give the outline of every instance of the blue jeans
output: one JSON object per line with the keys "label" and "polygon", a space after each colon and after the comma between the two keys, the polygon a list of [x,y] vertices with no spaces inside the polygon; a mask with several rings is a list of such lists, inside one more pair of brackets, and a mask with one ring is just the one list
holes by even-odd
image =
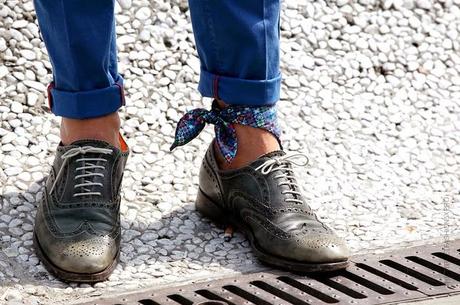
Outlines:
{"label": "blue jeans", "polygon": [[[280,0],[189,0],[189,4],[197,48],[201,64],[199,90],[203,96],[218,98],[229,104],[259,106],[275,104],[279,98],[281,78],[279,67],[279,22]],[[63,117],[81,119],[103,116],[115,112],[124,104],[123,79],[117,70],[117,60],[114,6],[114,0],[34,0],[39,25],[52,63],[54,80],[49,88],[49,99],[52,112]]]}

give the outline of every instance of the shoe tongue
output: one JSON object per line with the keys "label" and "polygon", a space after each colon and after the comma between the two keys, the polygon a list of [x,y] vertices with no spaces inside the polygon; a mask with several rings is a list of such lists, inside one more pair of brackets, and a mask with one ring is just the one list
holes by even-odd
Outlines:
{"label": "shoe tongue", "polygon": [[[270,152],[264,155],[260,156],[257,160],[253,162],[252,166],[258,166],[270,159],[281,157],[286,155],[286,153],[285,152],[281,150],[277,150],[277,151]],[[299,190],[291,185],[284,185],[280,187],[284,190],[288,190],[297,191]],[[295,199],[299,199],[299,196],[292,194],[287,194],[284,196],[288,196]],[[291,182],[293,182],[292,179],[286,178]],[[280,170],[283,171],[284,173],[284,170]]]}
{"label": "shoe tongue", "polygon": [[[101,152],[88,150],[83,155],[77,154],[68,159],[68,166],[75,171],[75,175],[87,174],[88,173],[97,173],[101,172],[101,169],[82,169],[76,172],[75,168],[80,167],[81,168],[90,164],[97,166],[107,166],[109,163],[103,161],[99,161],[95,158],[106,158],[107,155]],[[113,151],[118,149],[109,143],[101,140],[87,139],[75,141],[68,145],[61,145],[62,149],[62,154],[76,148],[88,146],[93,148],[108,149]],[[108,183],[103,177],[97,176],[90,176],[86,177],[81,177],[74,180],[74,185],[88,182],[99,183],[103,185]],[[107,193],[107,188],[102,189],[94,186],[90,186],[86,188],[105,194],[104,197],[109,196]],[[73,192],[66,192],[62,198],[62,200],[71,202],[74,198],[72,196]],[[80,201],[90,201],[95,198],[90,195],[78,197]],[[91,160],[84,160],[84,158],[94,158]],[[83,188],[78,188],[77,191],[81,192]],[[77,163],[73,163],[78,159]]]}
{"label": "shoe tongue", "polygon": [[77,146],[81,147],[86,146],[90,146],[94,147],[103,148],[114,149],[115,147],[109,143],[101,140],[88,139],[84,139],[82,140],[78,140],[73,142],[69,145],[63,145],[61,146],[73,147]]}

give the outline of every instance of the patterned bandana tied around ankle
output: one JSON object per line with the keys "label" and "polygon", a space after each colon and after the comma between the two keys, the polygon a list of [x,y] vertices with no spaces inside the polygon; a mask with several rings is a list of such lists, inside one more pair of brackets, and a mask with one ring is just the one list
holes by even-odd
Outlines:
{"label": "patterned bandana tied around ankle", "polygon": [[267,130],[275,136],[279,143],[281,133],[277,119],[276,106],[270,106],[253,107],[247,106],[230,106],[220,109],[216,101],[214,101],[211,110],[201,109],[194,109],[186,113],[180,120],[176,128],[175,140],[170,149],[171,151],[178,146],[185,145],[196,137],[204,128],[207,123],[214,125],[217,144],[222,155],[227,162],[231,162],[237,154],[237,141],[236,132],[233,124],[239,124]]}

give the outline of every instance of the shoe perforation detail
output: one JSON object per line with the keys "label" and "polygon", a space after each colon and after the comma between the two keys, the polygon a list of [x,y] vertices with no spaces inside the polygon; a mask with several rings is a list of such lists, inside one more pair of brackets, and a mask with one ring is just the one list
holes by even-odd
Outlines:
{"label": "shoe perforation detail", "polygon": [[[343,242],[340,238],[334,234],[324,234],[330,232],[326,232],[312,228],[307,231],[309,232],[297,233],[287,233],[282,230],[272,223],[253,214],[253,215],[244,217],[248,220],[251,219],[256,222],[270,234],[278,238],[286,240],[293,239],[295,240],[297,244],[303,245],[308,247],[316,249],[326,247],[336,247]],[[309,238],[304,238],[310,235],[309,233],[317,233]]]}
{"label": "shoe perforation detail", "polygon": [[69,257],[75,257],[96,256],[100,256],[104,255],[106,250],[111,248],[115,245],[114,240],[105,236],[98,236],[93,238],[74,242],[69,246],[69,244],[64,242],[59,243],[59,247],[63,249],[62,255]]}

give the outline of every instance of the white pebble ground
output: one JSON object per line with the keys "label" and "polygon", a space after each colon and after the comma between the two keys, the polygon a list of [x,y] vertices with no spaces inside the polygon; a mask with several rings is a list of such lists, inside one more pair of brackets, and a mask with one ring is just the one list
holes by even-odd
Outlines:
{"label": "white pebble ground", "polygon": [[[460,0],[310,0],[284,0],[282,15],[282,69],[284,76],[282,99],[279,105],[285,149],[306,152],[311,161],[307,167],[298,169],[299,179],[313,208],[345,238],[355,253],[390,247],[403,243],[457,235],[460,229]],[[5,0],[0,5],[0,304],[55,304],[140,288],[228,274],[260,268],[240,233],[230,242],[223,242],[223,231],[200,217],[194,210],[198,167],[212,135],[210,127],[189,145],[169,153],[176,121],[187,110],[205,104],[196,90],[199,69],[186,0],[121,0],[117,8],[117,26],[120,69],[126,79],[127,105],[122,111],[124,133],[132,150],[124,180],[122,215],[123,236],[121,262],[109,281],[92,286],[63,284],[48,274],[38,260],[32,248],[32,233],[35,210],[43,194],[42,187],[59,140],[58,119],[46,111],[45,88],[51,79],[51,68],[37,25],[32,0]]]}

